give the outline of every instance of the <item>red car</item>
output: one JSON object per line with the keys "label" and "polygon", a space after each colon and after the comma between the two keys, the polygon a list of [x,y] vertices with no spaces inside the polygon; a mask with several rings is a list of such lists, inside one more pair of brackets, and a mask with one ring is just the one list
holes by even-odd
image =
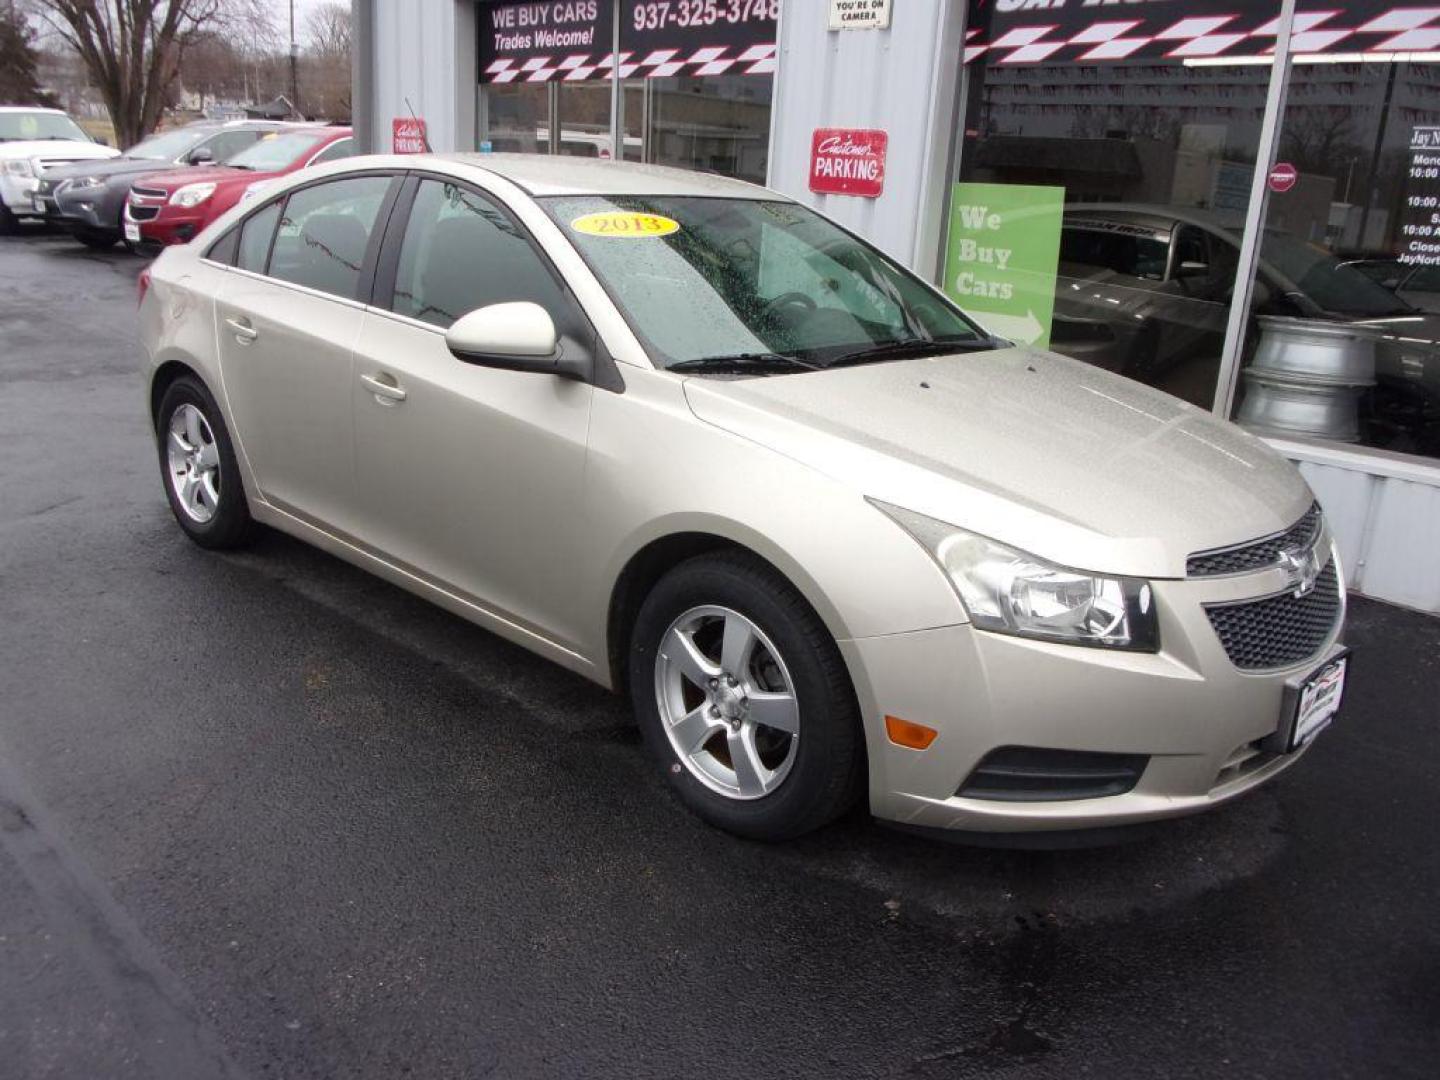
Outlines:
{"label": "red car", "polygon": [[124,234],[129,243],[149,246],[185,243],[240,200],[251,186],[315,164],[351,156],[356,152],[350,127],[306,126],[283,131],[256,142],[220,166],[209,168],[194,167],[146,175],[132,186],[124,210]]}

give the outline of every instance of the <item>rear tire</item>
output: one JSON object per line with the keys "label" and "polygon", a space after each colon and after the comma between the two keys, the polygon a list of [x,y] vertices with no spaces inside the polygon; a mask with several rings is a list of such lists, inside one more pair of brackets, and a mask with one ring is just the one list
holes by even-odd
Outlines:
{"label": "rear tire", "polygon": [[833,639],[810,605],[787,580],[758,559],[739,552],[698,556],[674,568],[659,581],[641,607],[632,636],[629,669],[630,692],[645,742],[675,793],[693,812],[712,825],[747,838],[770,841],[790,839],[828,824],[852,806],[863,791],[866,774],[863,734],[848,673]]}
{"label": "rear tire", "polygon": [[250,539],[254,531],[233,446],[220,409],[203,383],[192,375],[178,377],[165,391],[157,414],[156,429],[158,455],[164,490],[178,524],[194,543],[209,550],[240,547]]}

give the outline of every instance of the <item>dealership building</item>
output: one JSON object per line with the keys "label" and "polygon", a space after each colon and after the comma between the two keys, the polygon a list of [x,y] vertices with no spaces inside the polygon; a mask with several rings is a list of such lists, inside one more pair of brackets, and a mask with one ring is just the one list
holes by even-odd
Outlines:
{"label": "dealership building", "polygon": [[767,185],[825,212],[932,281],[993,332],[1119,372],[1248,425],[1299,464],[1324,506],[1357,591],[1432,612],[1440,607],[1440,5],[1379,0],[848,0],[354,0],[356,135],[373,150],[514,152],[611,158],[722,173]]}

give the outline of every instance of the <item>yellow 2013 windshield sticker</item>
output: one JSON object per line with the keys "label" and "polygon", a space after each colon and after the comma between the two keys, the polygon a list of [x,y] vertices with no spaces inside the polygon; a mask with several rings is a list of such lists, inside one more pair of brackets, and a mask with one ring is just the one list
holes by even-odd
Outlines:
{"label": "yellow 2013 windshield sticker", "polygon": [[677,232],[680,228],[679,223],[673,219],[659,215],[635,212],[614,211],[587,214],[572,220],[569,226],[575,231],[583,234],[609,238],[644,238],[665,236]]}

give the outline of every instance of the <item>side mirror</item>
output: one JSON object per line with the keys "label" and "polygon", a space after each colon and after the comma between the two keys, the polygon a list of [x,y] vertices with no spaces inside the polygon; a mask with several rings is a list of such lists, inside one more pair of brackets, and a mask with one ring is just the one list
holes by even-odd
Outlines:
{"label": "side mirror", "polygon": [[191,151],[187,158],[188,164],[193,165],[209,164],[214,161],[213,149],[203,146]]}
{"label": "side mirror", "polygon": [[102,136],[96,136],[95,141],[98,145],[109,147],[110,143],[106,137]]}
{"label": "side mirror", "polygon": [[471,311],[452,324],[445,336],[447,346],[453,355],[467,363],[507,370],[552,374],[567,378],[582,379],[588,377],[588,361],[568,358],[550,315],[537,303],[520,301],[494,304]]}
{"label": "side mirror", "polygon": [[1209,272],[1209,264],[1202,262],[1189,260],[1180,262],[1175,271],[1177,279],[1190,279],[1207,276]]}

